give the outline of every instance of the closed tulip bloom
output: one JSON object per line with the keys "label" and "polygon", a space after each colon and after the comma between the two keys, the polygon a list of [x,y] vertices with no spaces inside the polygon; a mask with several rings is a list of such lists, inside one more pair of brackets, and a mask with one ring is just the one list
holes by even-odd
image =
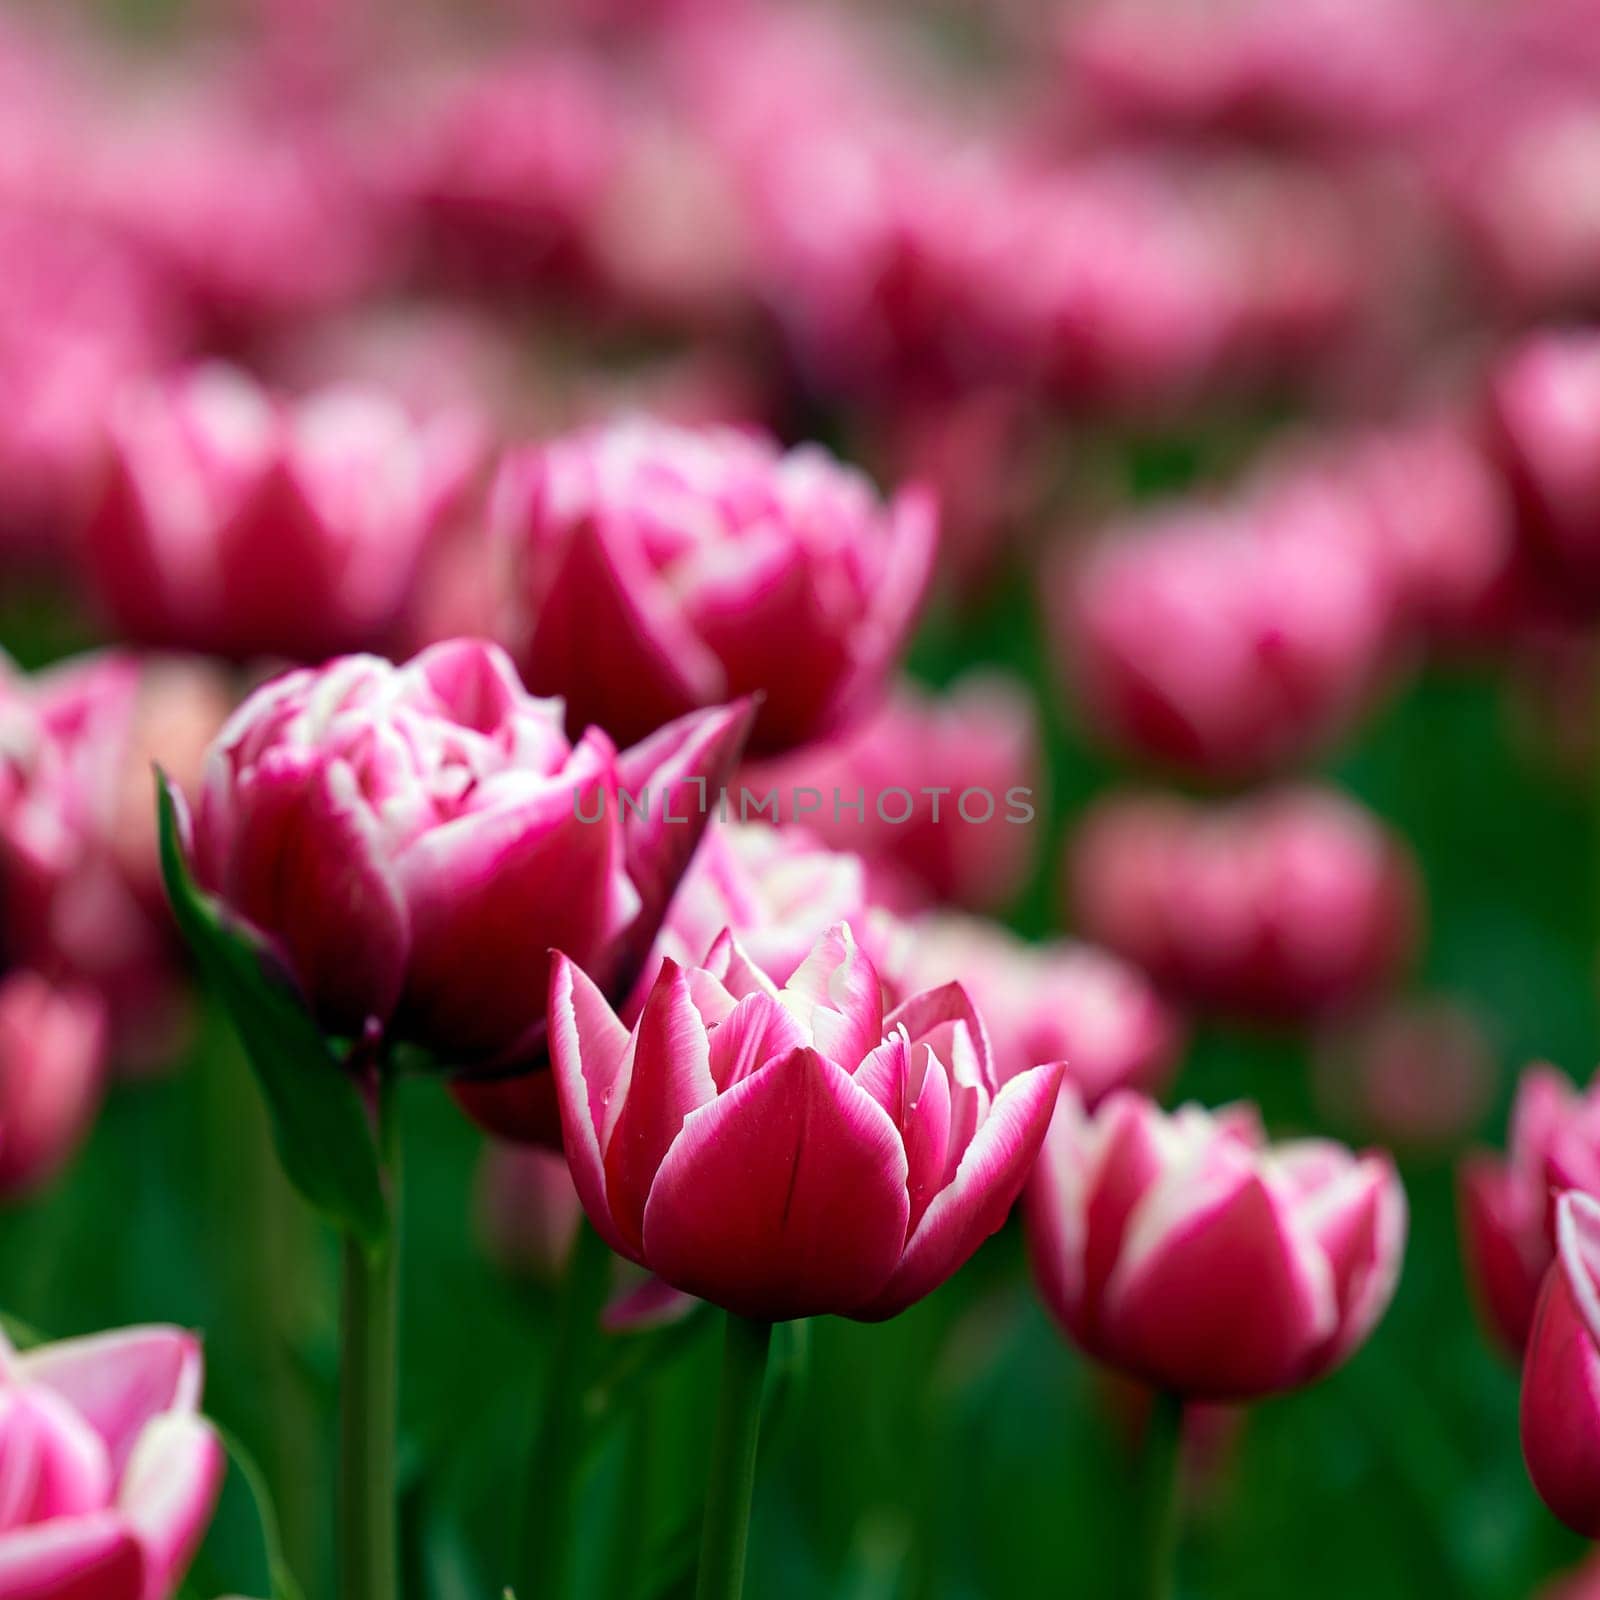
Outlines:
{"label": "closed tulip bloom", "polygon": [[384,644],[400,620],[420,558],[444,511],[458,492],[462,461],[453,426],[434,429],[414,424],[399,405],[374,391],[331,388],[292,404],[279,402],[242,373],[213,364],[124,392],[110,415],[108,465],[83,537],[88,574],[104,610],[119,633],[138,643],[201,651],[239,661],[261,656],[306,660]]}
{"label": "closed tulip bloom", "polygon": [[1076,698],[1095,731],[1115,746],[1149,762],[1212,778],[1250,777],[1293,763],[1332,742],[1371,695],[1389,658],[1397,597],[1389,563],[1377,557],[1363,517],[1343,525],[1306,513],[1304,500],[1276,507],[1183,508],[1148,518],[1080,558],[1075,553],[1050,576],[1047,595]]}
{"label": "closed tulip bloom", "polygon": [[0,1337],[0,1456],[7,1464],[7,1515],[0,1531],[0,1594],[41,1600],[172,1600],[210,1520],[227,1464],[219,1439],[197,1412],[203,1363],[197,1340],[177,1329],[149,1327],[72,1340],[17,1353]]}
{"label": "closed tulip bloom", "polygon": [[1116,1089],[1135,1089],[1154,1094],[1167,1084],[1185,1039],[1183,1021],[1140,969],[1094,946],[1066,939],[1035,944],[1017,937],[1001,924],[967,916],[934,913],[886,930],[880,913],[873,926],[876,937],[887,944],[886,966],[901,993],[958,980],[972,996],[990,1031],[998,1075],[1003,1082],[1040,1061],[1063,1060],[1066,1081],[1091,1108]]}
{"label": "closed tulip bloom", "polygon": [[286,674],[245,701],[212,748],[192,834],[197,879],[270,944],[327,1032],[351,1038],[377,1022],[390,1038],[420,1045],[449,1067],[510,1068],[539,1060],[551,948],[573,951],[608,989],[627,990],[645,956],[706,819],[696,806],[699,783],[717,788],[735,758],[750,712],[744,704],[692,714],[621,756],[598,730],[569,743],[559,702],[529,697],[502,651],[480,641],[460,640],[431,647],[403,666],[361,655]]}
{"label": "closed tulip bloom", "polygon": [[505,1272],[553,1284],[562,1277],[583,1213],[566,1162],[559,1152],[489,1139],[480,1165],[477,1188],[478,1228],[490,1256]]}
{"label": "closed tulip bloom", "polygon": [[765,696],[752,739],[760,750],[782,750],[835,731],[866,705],[890,672],[921,605],[934,551],[936,519],[925,495],[907,490],[885,507],[869,480],[811,446],[784,453],[762,436],[720,427],[686,428],[634,421],[579,433],[512,457],[496,492],[498,534],[513,574],[507,638],[526,682],[535,692],[565,695],[575,724],[593,723],[625,741],[691,709],[752,692]]}
{"label": "closed tulip bloom", "polygon": [[77,1148],[97,1109],[104,1080],[108,1034],[105,1004],[91,988],[54,986],[38,973],[20,969],[0,979],[0,1197],[11,1198],[31,1193],[54,1177]]}
{"label": "closed tulip bloom", "polygon": [[1520,1356],[1527,1342],[1540,1285],[1554,1255],[1554,1195],[1568,1189],[1600,1196],[1600,1076],[1582,1091],[1554,1066],[1539,1062],[1524,1070],[1515,1093],[1506,1154],[1478,1153],[1463,1161],[1458,1177],[1464,1254],[1479,1308],[1491,1332],[1510,1356]]}
{"label": "closed tulip bloom", "polygon": [[1080,931],[1142,967],[1174,995],[1199,1009],[1266,1020],[1300,1020],[1334,1013],[1371,998],[1399,975],[1415,951],[1421,919],[1419,880],[1406,847],[1356,801],[1328,789],[1299,784],[1210,808],[1167,797],[1124,795],[1105,800],[1083,823],[1069,853],[1066,888]]}
{"label": "closed tulip bloom", "polygon": [[1555,1256],[1541,1287],[1523,1367],[1521,1403],[1521,1435],[1524,1458],[1534,1486],[1554,1514],[1586,1539],[1600,1538],[1600,1368],[1600,1201],[1587,1194],[1571,1192],[1561,1195],[1555,1206]]}
{"label": "closed tulip bloom", "polygon": [[1090,1116],[1070,1089],[1064,1092],[1027,1193],[1026,1213],[1035,1279],[1044,1301],[1070,1337],[1094,1358],[1153,1386],[1191,1399],[1246,1400],[1308,1384],[1337,1366],[1365,1340],[1391,1300],[1400,1269],[1407,1215],[1403,1190],[1386,1154],[1357,1155],[1330,1141],[1306,1140],[1268,1146],[1253,1108],[1240,1106],[1212,1113],[1191,1105],[1169,1115],[1139,1095],[1115,1094]]}
{"label": "closed tulip bloom", "polygon": [[749,1317],[771,1320],[834,1313],[872,1321],[895,1314],[942,1283],[1004,1220],[1037,1154],[1060,1082],[1060,1064],[1038,1067],[999,1086],[984,1026],[959,985],[924,992],[885,1014],[883,991],[873,965],[843,925],[829,931],[781,991],[759,972],[730,937],[720,940],[701,969],[666,962],[631,1034],[579,966],[558,957],[550,986],[552,1055],[567,1155],[586,1213],[614,1250],[648,1267],[669,1285]]}

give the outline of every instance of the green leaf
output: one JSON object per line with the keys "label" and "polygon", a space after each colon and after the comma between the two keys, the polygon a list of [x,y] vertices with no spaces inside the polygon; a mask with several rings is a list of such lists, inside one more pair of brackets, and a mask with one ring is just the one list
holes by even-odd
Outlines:
{"label": "green leaf", "polygon": [[179,843],[177,802],[164,775],[157,772],[161,859],[166,890],[177,922],[205,980],[229,1012],[264,1095],[278,1156],[289,1179],[316,1210],[371,1249],[385,1247],[389,1236],[389,1218],[374,1135],[358,1089],[333,1054],[312,1018],[288,985],[270,976],[257,942],[229,920],[219,905],[195,886]]}

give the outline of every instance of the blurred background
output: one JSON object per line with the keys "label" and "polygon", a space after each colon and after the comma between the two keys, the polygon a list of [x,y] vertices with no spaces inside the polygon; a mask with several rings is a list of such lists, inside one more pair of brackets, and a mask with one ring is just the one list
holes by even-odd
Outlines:
{"label": "blurred background", "polygon": [[[941,502],[939,567],[902,688],[855,739],[785,757],[798,780],[1035,787],[1038,817],[981,843],[837,830],[911,939],[910,971],[1010,963],[1004,1027],[1176,1101],[1258,1100],[1275,1135],[1315,1132],[1396,1149],[1412,1206],[1412,1237],[1395,1309],[1351,1366],[1310,1392],[1198,1423],[1187,1593],[1227,1600],[1432,1594],[1526,1600],[1583,1556],[1535,1500],[1517,1452],[1516,1370],[1474,1312],[1458,1227],[1457,1163],[1475,1145],[1501,1145],[1518,1069],[1543,1058],[1585,1081],[1597,1057],[1600,405],[1600,285],[1600,5],[1588,0],[886,0],[409,0],[10,0],[0,8],[0,641],[15,663],[0,694],[0,885],[20,926],[40,859],[72,886],[70,927],[41,958],[9,927],[4,961],[90,992],[108,1063],[77,1153],[49,1172],[1,1170],[0,1308],[50,1337],[152,1319],[206,1330],[209,1408],[258,1458],[307,1593],[330,1594],[333,1251],[275,1173],[253,1086],[225,1025],[190,990],[161,915],[145,772],[153,755],[182,775],[261,663],[359,645],[392,653],[499,625],[487,488],[502,448],[637,414],[818,441],[889,488],[921,481]],[[945,1289],[883,1328],[828,1320],[784,1334],[752,1560],[753,1594],[886,1600],[1110,1593],[1132,1531],[1139,1407],[1067,1348],[1033,1297],[1014,1226]],[[483,1164],[483,1141],[435,1083],[408,1084],[404,1406],[408,1592],[448,1600],[499,1594],[549,1348],[572,1199],[548,1173]],[[692,1562],[716,1336],[705,1315],[596,1349],[586,1396],[583,1594],[684,1593]],[[304,638],[207,636],[216,602],[180,592],[163,564],[205,521],[270,408],[295,419],[294,470],[362,563],[360,628],[319,634],[319,582],[291,538],[222,577],[304,613]],[[188,1594],[269,1593],[257,1507],[236,1473]],[[72,839],[41,841],[17,751],[40,716],[71,749]],[[153,552],[114,538],[130,482],[167,499]],[[80,676],[39,671],[115,643],[116,694]],[[36,1024],[20,999],[0,1023],[0,1052],[18,1056]]]}

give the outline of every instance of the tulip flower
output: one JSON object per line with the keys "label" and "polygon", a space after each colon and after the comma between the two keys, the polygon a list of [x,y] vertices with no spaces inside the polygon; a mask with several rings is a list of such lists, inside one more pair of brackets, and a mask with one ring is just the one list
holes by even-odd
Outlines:
{"label": "tulip flower", "polygon": [[558,1283],[567,1264],[583,1213],[567,1166],[561,1154],[545,1149],[489,1140],[479,1172],[477,1206],[480,1233],[492,1259],[506,1271],[546,1283]]}
{"label": "tulip flower", "polygon": [[0,978],[0,1197],[27,1195],[51,1179],[77,1148],[98,1107],[105,1072],[107,1025],[104,1003],[92,989],[54,986],[37,973],[19,969]]}
{"label": "tulip flower", "polygon": [[108,469],[83,534],[88,575],[106,614],[119,632],[138,643],[202,651],[238,661],[263,656],[308,660],[383,644],[399,623],[419,561],[443,513],[458,493],[463,461],[454,424],[419,427],[393,402],[375,392],[335,387],[293,404],[280,403],[241,372],[213,364],[122,393],[110,416]]}
{"label": "tulip flower", "polygon": [[1376,557],[1365,519],[1346,507],[1350,525],[1306,514],[1301,501],[1292,508],[1185,508],[1151,516],[1081,558],[1074,552],[1050,574],[1048,600],[1077,698],[1091,725],[1112,744],[1147,760],[1213,778],[1255,777],[1330,744],[1370,697],[1388,659],[1397,600],[1390,564]]}
{"label": "tulip flower", "polygon": [[1060,1080],[1061,1065],[1035,1067],[1000,1086],[982,1022],[958,984],[926,991],[887,1013],[877,972],[843,924],[827,932],[781,991],[762,975],[731,937],[719,940],[703,967],[686,969],[667,959],[631,1034],[581,967],[559,956],[551,978],[551,1049],[565,1145],[585,1212],[612,1248],[682,1289],[750,1318],[768,1321],[829,1313],[873,1320],[893,1315],[938,1286],[1003,1222],[1037,1153]]}
{"label": "tulip flower", "polygon": [[1063,1093],[1024,1201],[1035,1279],[1045,1303],[1067,1334],[1091,1356],[1158,1389],[1190,1399],[1245,1400],[1309,1384],[1341,1363],[1362,1344],[1388,1305],[1398,1277],[1406,1227],[1406,1202],[1391,1160],[1384,1154],[1355,1155],[1329,1140],[1302,1140],[1269,1147],[1252,1107],[1209,1112],[1190,1105],[1168,1115],[1137,1094],[1114,1094],[1090,1116],[1070,1088]]}
{"label": "tulip flower", "polygon": [[1563,1193],[1555,1204],[1555,1256],[1540,1290],[1523,1367],[1521,1402],[1521,1435],[1524,1458],[1533,1484],[1553,1514],[1587,1539],[1600,1538],[1600,1351],[1600,1201],[1585,1193]]}
{"label": "tulip flower", "polygon": [[1461,1165],[1459,1189],[1464,1254],[1479,1308],[1492,1334],[1509,1355],[1519,1358],[1527,1343],[1539,1288],[1554,1256],[1553,1196],[1563,1190],[1578,1190],[1600,1196],[1600,1074],[1581,1092],[1556,1067],[1537,1062],[1522,1073],[1512,1110],[1507,1152],[1503,1157],[1482,1152],[1469,1158]]}
{"label": "tulip flower", "polygon": [[150,1327],[71,1340],[18,1353],[0,1335],[0,1456],[7,1464],[7,1516],[0,1534],[0,1594],[42,1600],[173,1600],[213,1512],[226,1465],[222,1444],[197,1412],[203,1362],[197,1340],[176,1329]]}
{"label": "tulip flower", "polygon": [[865,708],[890,672],[920,607],[936,543],[933,509],[924,494],[906,490],[886,508],[867,479],[811,446],[783,454],[768,439],[724,428],[679,428],[634,421],[573,435],[512,457],[495,493],[497,532],[513,575],[506,636],[526,682],[537,693],[565,695],[574,724],[592,723],[625,740],[696,708],[754,692],[765,696],[752,737],[762,751],[783,750],[833,732]]}
{"label": "tulip flower", "polygon": [[958,980],[972,997],[989,1030],[998,1074],[1003,1083],[1039,1061],[1064,1060],[1066,1081],[1091,1108],[1117,1089],[1136,1089],[1153,1095],[1166,1085],[1183,1047],[1183,1021],[1139,968],[1093,946],[1063,939],[1035,945],[1014,935],[1001,925],[966,916],[933,914],[887,929],[880,917],[872,927],[878,943],[885,947],[880,964],[903,993]]}
{"label": "tulip flower", "polygon": [[597,730],[569,744],[560,702],[530,697],[500,649],[474,640],[432,646],[402,666],[360,655],[289,673],[259,690],[237,711],[212,748],[193,828],[192,857],[197,879],[275,952],[326,1034],[355,1039],[375,1024],[388,1039],[420,1046],[447,1067],[506,1072],[539,1060],[551,948],[570,950],[612,994],[627,992],[707,819],[695,802],[726,779],[750,715],[744,704],[693,713],[623,755]]}
{"label": "tulip flower", "polygon": [[940,900],[987,912],[1002,909],[1017,895],[1036,858],[1043,764],[1037,708],[1023,684],[1002,674],[978,672],[936,695],[902,682],[876,711],[835,741],[805,748],[783,759],[747,769],[741,781],[759,802],[776,789],[779,814],[802,822],[835,849],[855,851],[871,864],[879,895],[898,905],[917,906]]}
{"label": "tulip flower", "polygon": [[1198,1008],[1258,1019],[1306,1019],[1336,1012],[1370,997],[1403,970],[1418,940],[1420,885],[1404,845],[1354,801],[1331,790],[1300,784],[1207,809],[1174,798],[1123,796],[1104,801],[1082,824],[1069,853],[1066,886],[1077,924],[1086,936],[1141,966],[1174,994]]}

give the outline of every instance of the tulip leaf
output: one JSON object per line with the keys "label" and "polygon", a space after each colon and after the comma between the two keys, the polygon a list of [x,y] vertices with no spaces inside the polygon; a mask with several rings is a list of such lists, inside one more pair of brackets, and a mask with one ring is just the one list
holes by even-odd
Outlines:
{"label": "tulip leaf", "polygon": [[308,1202],[337,1227],[374,1249],[386,1244],[389,1220],[375,1138],[358,1088],[333,1053],[316,1024],[287,983],[273,976],[258,942],[229,919],[217,902],[194,884],[180,843],[177,803],[166,779],[158,773],[161,863],[166,889],[177,924],[207,984],[223,1003],[241,1039],[265,1099],[277,1153],[287,1176]]}

